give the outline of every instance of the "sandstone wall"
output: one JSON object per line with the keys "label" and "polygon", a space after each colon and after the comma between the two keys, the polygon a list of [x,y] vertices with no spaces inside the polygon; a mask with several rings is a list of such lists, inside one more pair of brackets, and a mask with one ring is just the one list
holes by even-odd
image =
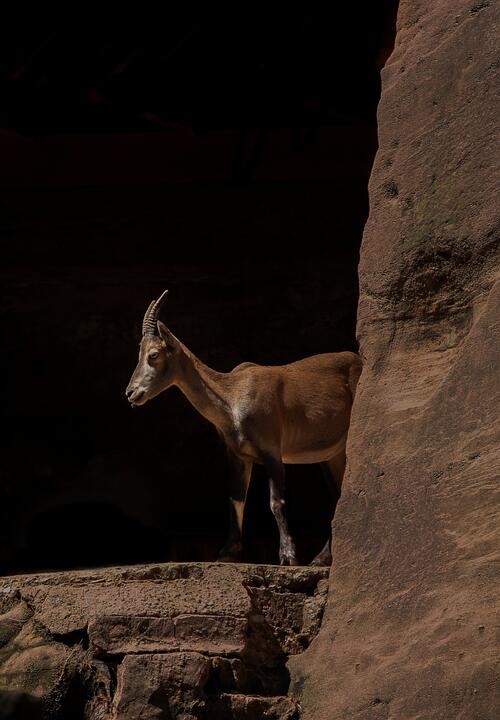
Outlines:
{"label": "sandstone wall", "polygon": [[498,3],[474,0],[401,0],[396,47],[383,72],[383,86],[379,112],[379,149],[370,183],[370,216],[365,230],[361,254],[358,335],[365,364],[352,422],[347,476],[334,523],[334,558],[327,609],[320,634],[305,654],[293,661],[292,691],[302,704],[304,720],[343,719],[497,719],[500,706],[498,608],[500,519],[498,410],[499,406],[498,323],[499,285],[495,284],[497,256],[498,153],[494,150],[500,112],[494,93],[498,88]]}

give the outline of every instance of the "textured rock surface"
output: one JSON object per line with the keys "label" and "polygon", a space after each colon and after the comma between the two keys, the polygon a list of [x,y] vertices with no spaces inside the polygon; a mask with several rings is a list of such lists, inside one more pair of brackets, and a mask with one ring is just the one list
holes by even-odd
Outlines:
{"label": "textured rock surface", "polygon": [[8,577],[0,579],[0,717],[39,717],[43,710],[53,719],[85,717],[89,720],[134,720],[140,718],[228,718],[291,720],[297,717],[298,706],[286,696],[289,680],[286,662],[290,655],[303,652],[319,629],[327,592],[327,569],[190,563],[169,564]]}
{"label": "textured rock surface", "polygon": [[307,652],[292,661],[292,690],[303,706],[303,720],[364,719],[497,718],[500,705],[500,638],[498,633],[500,542],[498,309],[500,297],[496,280],[498,213],[498,156],[491,142],[498,137],[499,108],[493,96],[498,86],[498,3],[470,0],[400,1],[396,47],[384,71],[379,116],[379,150],[370,184],[370,217],[365,230],[361,257],[358,332],[365,363],[351,426],[348,471],[334,523],[334,558],[327,609],[320,633]]}

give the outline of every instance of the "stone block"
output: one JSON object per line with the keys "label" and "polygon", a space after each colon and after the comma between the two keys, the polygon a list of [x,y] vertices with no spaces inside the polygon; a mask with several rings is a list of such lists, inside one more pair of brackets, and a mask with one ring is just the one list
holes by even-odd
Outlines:
{"label": "stone block", "polygon": [[143,652],[157,652],[175,649],[174,624],[173,619],[168,617],[116,616],[112,615],[98,618],[89,624],[88,631],[91,645],[95,653],[104,652],[109,654]]}
{"label": "stone block", "polygon": [[117,688],[114,703],[114,720],[147,720],[165,717],[189,720],[206,717],[205,712],[206,703],[204,689],[209,677],[211,668],[209,659],[197,653],[175,653],[164,654],[127,655],[119,666],[117,676]]}
{"label": "stone block", "polygon": [[244,648],[246,639],[247,618],[211,615],[183,615],[175,618],[175,638],[182,649],[194,649],[204,652],[224,654],[241,652]]}

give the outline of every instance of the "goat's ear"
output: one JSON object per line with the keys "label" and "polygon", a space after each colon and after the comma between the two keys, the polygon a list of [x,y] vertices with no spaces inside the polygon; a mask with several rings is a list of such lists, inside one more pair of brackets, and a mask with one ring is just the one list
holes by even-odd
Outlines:
{"label": "goat's ear", "polygon": [[178,345],[178,341],[175,337],[165,325],[162,321],[157,321],[157,326],[159,334],[165,344],[167,349],[172,350],[176,349]]}

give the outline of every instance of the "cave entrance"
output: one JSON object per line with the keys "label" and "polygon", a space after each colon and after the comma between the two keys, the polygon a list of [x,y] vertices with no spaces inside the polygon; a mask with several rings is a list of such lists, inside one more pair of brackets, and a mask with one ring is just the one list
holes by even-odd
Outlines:
{"label": "cave entrance", "polygon": [[[133,414],[122,395],[135,362],[142,313],[150,299],[169,286],[171,296],[162,316],[179,338],[210,366],[226,371],[243,360],[275,365],[325,351],[356,350],[357,266],[362,233],[368,212],[367,184],[377,146],[376,110],[380,91],[380,70],[394,45],[396,2],[337,8],[333,19],[323,10],[272,10],[244,19],[220,11],[193,19],[181,10],[167,27],[124,15],[118,24],[83,23],[81,38],[50,31],[42,47],[25,26],[12,29],[7,89],[11,109],[2,119],[8,131],[1,176],[5,245],[4,283],[10,299],[2,318],[5,348],[15,348],[15,363],[4,354],[12,381],[4,391],[2,472],[6,480],[2,506],[3,566],[8,571],[124,562],[124,548],[134,548],[130,561],[214,560],[227,526],[227,459],[215,433],[174,389]],[[302,562],[308,562],[324,543],[332,516],[318,466],[288,466],[289,519]],[[255,562],[277,562],[277,532],[269,507],[267,480],[257,467],[250,489],[245,522],[246,559]],[[44,522],[51,523],[45,552],[39,551]]]}

